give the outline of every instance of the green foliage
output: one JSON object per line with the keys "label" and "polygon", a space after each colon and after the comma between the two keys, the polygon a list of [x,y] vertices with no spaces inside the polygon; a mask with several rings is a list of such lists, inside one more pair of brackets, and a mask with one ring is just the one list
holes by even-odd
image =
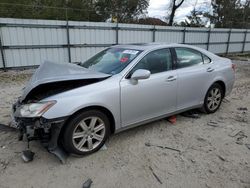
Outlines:
{"label": "green foliage", "polygon": [[19,18],[42,19],[51,19],[64,20],[66,19],[80,21],[105,21],[112,17],[117,17],[119,21],[125,22],[143,13],[147,9],[149,0],[86,0],[0,0],[0,17]]}
{"label": "green foliage", "polygon": [[178,24],[175,23],[174,25],[178,25],[184,27],[205,27],[206,24],[203,18],[203,13],[202,11],[198,11],[194,8],[191,12],[191,13],[187,18],[186,20],[181,22]]}
{"label": "green foliage", "polygon": [[212,0],[213,13],[212,14],[206,13],[205,16],[209,18],[211,22],[211,23],[215,24],[215,27],[228,28],[232,27],[235,28],[246,28],[246,24],[248,23],[249,24],[250,7],[249,6],[250,0],[241,1],[239,0]]}
{"label": "green foliage", "polygon": [[96,10],[98,10],[100,15],[101,15],[106,19],[110,18],[110,17],[115,19],[112,20],[116,20],[119,22],[129,22],[133,20],[138,16],[143,14],[146,10],[149,4],[149,0],[97,0],[96,6]]}

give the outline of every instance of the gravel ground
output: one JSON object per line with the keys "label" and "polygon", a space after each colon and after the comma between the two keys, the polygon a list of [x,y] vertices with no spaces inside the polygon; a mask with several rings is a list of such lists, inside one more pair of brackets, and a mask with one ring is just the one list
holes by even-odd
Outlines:
{"label": "gravel ground", "polygon": [[[110,188],[125,187],[212,187],[225,187],[229,188],[242,187],[250,187],[250,142],[249,112],[250,108],[250,61],[234,61],[237,66],[235,86],[230,96],[225,98],[219,111],[214,114],[209,115],[201,114],[201,118],[197,119],[188,118],[178,115],[176,124],[172,125],[166,120],[158,121],[129,130],[112,136],[106,143],[108,150],[102,150],[91,155],[80,158],[70,156],[65,165],[60,164],[58,160],[53,155],[48,153],[38,142],[31,142],[31,148],[36,154],[33,162],[29,163],[24,163],[21,159],[21,153],[25,146],[24,142],[17,142],[17,133],[0,131],[0,187],[3,188],[9,187],[13,188],[46,187],[82,187],[83,182],[90,178],[93,180],[92,187]],[[27,70],[25,71],[16,71],[0,72],[0,123],[8,123],[10,114],[11,104],[15,101],[24,85],[30,77],[33,71]],[[149,143],[153,145],[164,146],[174,148],[180,150],[180,152],[155,146],[150,146],[144,143]],[[215,124],[210,123],[212,120]]]}

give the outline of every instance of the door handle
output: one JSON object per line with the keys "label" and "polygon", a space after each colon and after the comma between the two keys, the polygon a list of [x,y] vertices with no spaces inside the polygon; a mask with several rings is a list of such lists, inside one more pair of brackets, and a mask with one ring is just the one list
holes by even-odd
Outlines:
{"label": "door handle", "polygon": [[175,76],[170,76],[165,80],[168,82],[169,82],[173,81],[177,79]]}
{"label": "door handle", "polygon": [[207,67],[207,72],[211,72],[215,70],[213,68],[209,67],[208,69]]}

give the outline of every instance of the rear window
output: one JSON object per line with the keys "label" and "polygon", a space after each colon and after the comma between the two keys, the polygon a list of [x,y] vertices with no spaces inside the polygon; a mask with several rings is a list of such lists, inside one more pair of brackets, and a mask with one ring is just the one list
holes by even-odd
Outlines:
{"label": "rear window", "polygon": [[118,73],[122,71],[130,62],[138,56],[141,52],[140,50],[131,49],[117,48],[109,48],[107,49],[102,51],[91,58],[80,65],[91,70],[113,75]]}

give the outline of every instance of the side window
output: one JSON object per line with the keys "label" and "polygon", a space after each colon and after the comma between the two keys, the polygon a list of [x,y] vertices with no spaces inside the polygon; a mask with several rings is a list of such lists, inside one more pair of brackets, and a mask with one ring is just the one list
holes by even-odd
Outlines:
{"label": "side window", "polygon": [[203,59],[204,64],[207,64],[211,62],[211,59],[205,55],[203,54],[202,53]]}
{"label": "side window", "polygon": [[177,68],[182,68],[191,66],[199,64],[203,64],[203,60],[202,55],[200,52],[190,49],[186,48],[175,48],[176,53],[177,57]]}
{"label": "side window", "polygon": [[132,68],[131,74],[137,70],[140,69],[145,69],[150,71],[152,73],[150,74],[158,73],[170,70],[172,69],[172,58],[171,53],[169,49],[159,49],[161,50],[156,50],[152,52],[151,52],[141,59],[133,69]]}

